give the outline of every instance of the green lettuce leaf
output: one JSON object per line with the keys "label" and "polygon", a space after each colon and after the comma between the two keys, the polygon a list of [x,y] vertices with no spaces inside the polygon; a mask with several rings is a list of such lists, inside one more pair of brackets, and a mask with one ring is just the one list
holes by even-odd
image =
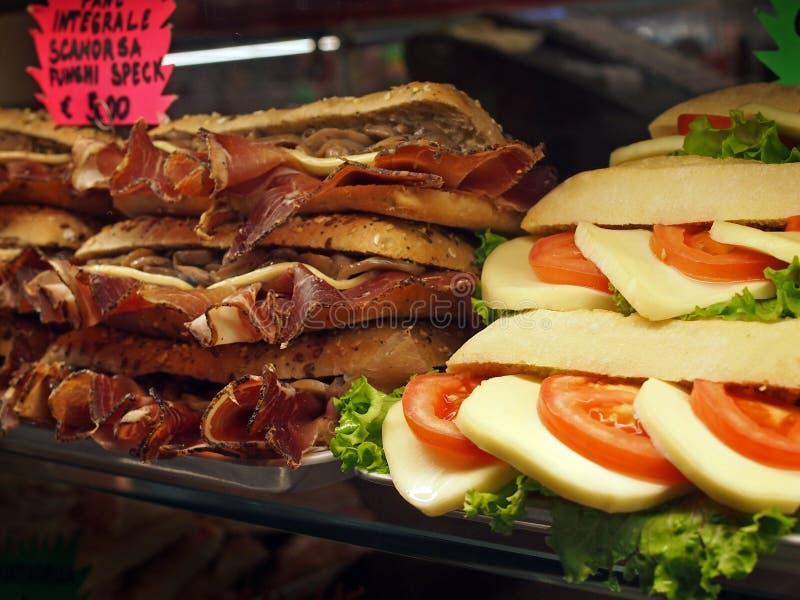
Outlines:
{"label": "green lettuce leaf", "polygon": [[747,288],[740,294],[736,294],[731,300],[716,303],[704,308],[699,307],[681,318],[685,320],[693,320],[707,318],[720,318],[728,320],[737,320],[770,322],[785,318],[800,318],[800,262],[796,256],[792,263],[784,269],[777,270],[769,268],[765,269],[764,273],[765,277],[773,282],[776,288],[776,298],[761,300],[756,300]]}
{"label": "green lettuce leaf", "polygon": [[792,531],[798,520],[770,510],[751,515],[744,515],[729,510],[703,497],[694,496],[641,513],[611,514],[588,508],[563,500],[557,500],[552,507],[553,523],[552,534],[548,542],[561,558],[567,580],[578,583],[602,571],[609,573],[609,586],[618,590],[619,583],[612,569],[615,564],[624,566],[623,577],[627,580],[638,579],[642,592],[663,594],[669,599],[695,599],[714,598],[720,591],[719,577],[741,578],[753,571],[759,554],[773,552],[778,539]]}
{"label": "green lettuce leaf", "polygon": [[342,470],[346,471],[358,467],[374,473],[389,473],[382,445],[382,424],[388,411],[402,396],[403,388],[399,388],[388,394],[381,392],[369,384],[366,378],[362,376],[352,384],[351,388],[340,397],[334,399],[334,405],[340,416],[330,447],[333,454],[342,460]]}
{"label": "green lettuce leaf", "polygon": [[489,525],[494,532],[505,534],[510,534],[515,520],[524,518],[526,501],[530,492],[553,496],[552,492],[537,482],[523,475],[519,475],[497,492],[480,492],[473,490],[466,493],[464,505],[465,517],[470,518],[480,515],[490,517]]}
{"label": "green lettuce leaf", "polygon": [[779,136],[776,123],[758,114],[750,118],[745,118],[742,111],[730,111],[732,127],[719,129],[712,127],[707,117],[703,116],[696,119],[689,125],[689,131],[685,138],[683,148],[676,153],[681,154],[699,155],[717,158],[737,158],[757,160],[767,163],[800,162],[800,151],[797,147],[789,148],[783,144]]}
{"label": "green lettuce leaf", "polygon": [[477,264],[479,269],[482,270],[487,257],[501,244],[509,240],[508,238],[492,232],[488,227],[483,233],[478,233],[476,234],[480,241],[480,245],[476,248],[474,252]]}
{"label": "green lettuce leaf", "polygon": [[506,316],[510,316],[522,311],[507,310],[503,309],[493,309],[488,306],[484,300],[476,297],[471,298],[472,307],[475,313],[477,313],[485,325],[488,325],[500,318]]}
{"label": "green lettuce leaf", "polygon": [[636,310],[618,290],[613,284],[609,283],[609,290],[612,294],[612,298],[618,312],[622,313],[623,315],[628,316],[636,312]]}

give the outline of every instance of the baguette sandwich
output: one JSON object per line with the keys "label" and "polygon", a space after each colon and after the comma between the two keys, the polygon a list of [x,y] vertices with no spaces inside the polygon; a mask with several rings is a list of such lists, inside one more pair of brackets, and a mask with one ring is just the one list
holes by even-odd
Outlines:
{"label": "baguette sandwich", "polygon": [[[119,141],[114,135],[88,127],[56,126],[45,112],[14,109],[0,109],[0,204],[43,205],[106,218],[111,210],[111,200],[107,190],[100,189],[86,178],[89,173],[95,173],[91,178],[95,181],[108,177],[120,156]],[[76,172],[84,174],[82,180],[78,180]]]}
{"label": "baguette sandwich", "polygon": [[[494,227],[506,232],[517,232],[523,213],[510,190],[527,190],[548,171],[533,171],[542,150],[505,140],[500,129],[478,105],[447,85],[417,84],[360,99],[333,99],[286,111],[267,111],[245,118],[197,117],[148,132],[141,123],[133,128],[121,159],[107,183],[117,208],[128,218],[108,224],[77,247],[70,262],[26,257],[12,261],[22,305],[34,308],[44,322],[74,330],[56,339],[47,353],[18,377],[5,397],[21,419],[54,423],[61,440],[90,436],[105,446],[131,449],[144,458],[200,451],[251,457],[279,457],[296,467],[305,452],[328,445],[333,421],[331,399],[364,374],[383,391],[393,388],[413,374],[438,367],[477,327],[469,301],[477,282],[473,230]],[[326,150],[313,151],[309,128],[330,139]],[[369,148],[352,147],[353,128],[374,139]],[[349,160],[316,154],[338,154],[345,147]],[[80,180],[104,184],[80,172]],[[406,133],[388,136],[389,126]]]}

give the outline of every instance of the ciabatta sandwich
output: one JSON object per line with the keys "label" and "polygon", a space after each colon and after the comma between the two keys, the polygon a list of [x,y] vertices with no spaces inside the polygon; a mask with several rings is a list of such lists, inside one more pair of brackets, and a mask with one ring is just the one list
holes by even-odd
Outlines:
{"label": "ciabatta sandwich", "polygon": [[[718,316],[748,318],[780,318],[794,313],[782,305],[784,293],[797,277],[791,265],[800,250],[800,241],[795,216],[800,214],[800,197],[791,192],[800,173],[800,152],[794,146],[789,130],[765,117],[733,113],[728,127],[716,128],[701,116],[691,113],[695,119],[676,156],[670,150],[628,156],[610,167],[576,174],[549,193],[528,212],[521,226],[532,236],[515,240],[488,258],[483,275],[483,295],[489,307],[508,310],[597,308],[616,309],[620,304],[652,320],[680,317]],[[800,96],[792,87],[762,84],[726,90],[700,98],[697,107],[682,106],[655,120],[656,125],[691,110],[711,111],[713,106],[765,107],[773,96],[784,123],[800,114],[788,110]]]}

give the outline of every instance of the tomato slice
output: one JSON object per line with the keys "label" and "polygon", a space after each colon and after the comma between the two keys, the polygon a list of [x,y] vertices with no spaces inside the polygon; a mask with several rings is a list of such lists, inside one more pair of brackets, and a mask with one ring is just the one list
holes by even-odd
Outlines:
{"label": "tomato slice", "polygon": [[732,127],[732,121],[729,116],[719,115],[691,113],[686,113],[678,116],[677,122],[678,134],[685,135],[689,133],[689,125],[698,118],[704,116],[708,118],[711,126],[716,129],[727,129]]}
{"label": "tomato slice", "polygon": [[468,462],[481,463],[494,460],[493,456],[481,450],[460,431],[454,421],[462,402],[481,382],[482,378],[459,374],[441,373],[433,373],[415,376],[406,386],[401,400],[406,421],[419,440],[428,445],[455,455]]}
{"label": "tomato slice", "polygon": [[688,480],[655,447],[634,412],[632,405],[639,389],[633,386],[612,383],[598,377],[556,375],[545,379],[541,385],[537,412],[548,430],[563,443],[586,458],[609,469],[637,478],[668,484],[681,484]]}
{"label": "tomato slice", "polygon": [[695,380],[690,399],[694,413],[718,439],[740,454],[766,465],[786,469],[800,469],[800,407],[785,402],[766,393],[752,389],[740,388],[706,380]]}
{"label": "tomato slice", "polygon": [[529,253],[529,263],[535,274],[540,280],[548,283],[574,285],[590,288],[609,293],[609,280],[594,264],[583,255],[576,245],[574,239],[574,233],[566,232],[541,238],[535,242]]}
{"label": "tomato slice", "polygon": [[747,281],[764,279],[763,270],[768,267],[779,269],[786,267],[786,263],[766,254],[738,246],[720,243],[711,239],[707,228],[685,225],[655,225],[650,242],[650,247],[655,256],[664,262],[676,268],[689,277],[705,281]]}
{"label": "tomato slice", "polygon": [[800,215],[796,215],[788,218],[785,231],[800,231]]}

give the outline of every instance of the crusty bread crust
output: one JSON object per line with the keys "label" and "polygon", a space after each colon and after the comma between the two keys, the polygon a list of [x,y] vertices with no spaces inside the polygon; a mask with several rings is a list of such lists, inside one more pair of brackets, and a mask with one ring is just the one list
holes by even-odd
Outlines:
{"label": "crusty bread crust", "polygon": [[[523,215],[510,208],[497,207],[495,200],[482,195],[468,192],[443,190],[397,185],[359,185],[335,188],[313,198],[300,209],[301,214],[357,211],[371,213],[468,230],[483,230],[487,228],[506,235],[516,235],[521,233],[520,224]],[[115,208],[130,218],[145,215],[167,214],[175,216],[199,216],[210,207],[211,201],[208,197],[195,196],[182,198],[179,202],[166,203],[152,195],[121,196],[113,198]]]}
{"label": "crusty bread crust", "polygon": [[[397,219],[391,219],[356,213],[294,217],[262,239],[259,245],[351,253],[412,261],[421,264],[462,271],[477,272],[472,247],[466,240],[456,234],[431,225]],[[117,255],[139,248],[170,249],[193,247],[205,247],[223,250],[229,248],[235,235],[235,226],[222,226],[211,239],[199,238],[194,229],[196,224],[193,220],[168,217],[141,217],[133,220],[119,222],[106,226],[76,251],[75,257],[80,260]]]}
{"label": "crusty bread crust", "polygon": [[455,147],[467,150],[500,143],[504,140],[502,130],[478,103],[452,85],[426,82],[414,82],[360,97],[332,97],[291,109],[270,109],[239,116],[222,116],[218,114],[188,116],[154,128],[149,134],[156,139],[165,139],[176,133],[195,135],[201,128],[220,133],[244,133],[256,130],[266,135],[282,133],[302,133],[309,128],[330,127],[349,127],[374,123],[406,123],[414,125],[423,120],[432,120],[447,133]]}
{"label": "crusty bread crust", "polygon": [[624,163],[616,166],[579,173],[560,184],[529,210],[522,223],[522,228],[531,233],[545,233],[573,228],[579,222],[584,221],[607,226],[645,226],[657,224],[701,223],[722,220],[759,224],[769,227],[783,227],[788,216],[800,213],[800,189],[796,186],[800,178],[800,163],[786,164],[766,164],[755,160],[717,159],[699,156],[658,156]]}
{"label": "crusty bread crust", "polygon": [[471,331],[452,328],[443,328],[424,323],[417,323],[411,328],[371,327],[357,327],[319,334],[307,334],[291,342],[286,349],[266,344],[237,344],[205,349],[194,343],[148,338],[101,327],[73,331],[62,336],[49,349],[41,361],[47,363],[63,362],[76,368],[87,368],[134,377],[155,373],[164,373],[224,384],[246,375],[260,375],[266,365],[273,364],[280,379],[322,378],[341,375],[351,377],[363,375],[385,387],[401,386],[411,374],[426,372],[442,364],[469,335]]}
{"label": "crusty bread crust", "polygon": [[472,193],[393,185],[361,185],[335,188],[319,196],[314,197],[301,208],[300,213],[325,213],[355,210],[471,230],[482,230],[489,228],[498,233],[511,236],[520,234],[521,213],[510,208],[498,207],[495,201],[489,197]]}
{"label": "crusty bread crust", "polygon": [[70,149],[78,137],[90,137],[110,142],[117,140],[116,136],[90,127],[57,126],[46,111],[35,111],[28,109],[6,109],[0,109],[0,131],[14,132],[57,142]]}
{"label": "crusty bread crust", "polygon": [[54,208],[28,205],[9,205],[0,208],[0,246],[14,246],[35,245],[40,247],[77,249],[88,238],[95,233],[96,229],[90,222],[71,213]]}
{"label": "crusty bread crust", "polygon": [[790,319],[774,323],[717,320],[652,322],[635,315],[627,317],[612,311],[595,310],[557,311],[537,310],[498,320],[466,342],[448,361],[448,370],[473,372],[491,376],[516,373],[526,373],[542,376],[562,372],[590,373],[613,377],[640,379],[652,377],[675,382],[691,381],[698,378],[749,385],[762,385],[793,389],[800,388],[800,319]]}
{"label": "crusty bread crust", "polygon": [[800,112],[800,85],[780,85],[768,83],[750,83],[721,89],[698,96],[668,109],[656,117],[650,124],[648,128],[650,133],[653,138],[677,134],[677,119],[680,114],[718,114],[727,115],[729,111],[749,103],[757,103],[766,104],[785,111]]}

